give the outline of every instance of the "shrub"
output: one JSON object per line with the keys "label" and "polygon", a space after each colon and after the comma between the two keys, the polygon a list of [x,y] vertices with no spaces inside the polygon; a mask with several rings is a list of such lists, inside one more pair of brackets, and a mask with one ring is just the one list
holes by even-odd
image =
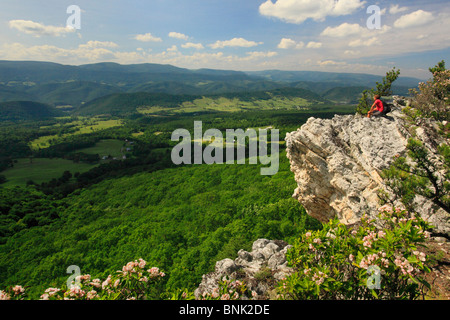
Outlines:
{"label": "shrub", "polygon": [[[405,126],[411,135],[406,146],[407,152],[406,156],[395,158],[391,166],[382,172],[382,177],[397,199],[401,200],[408,210],[414,210],[413,201],[416,195],[420,195],[430,200],[437,206],[450,213],[450,148],[447,141],[450,136],[450,127],[448,122],[450,118],[450,70],[445,70],[445,62],[441,61],[438,65],[429,69],[433,76],[428,82],[419,84],[419,90],[411,89],[414,98],[411,106],[401,110],[406,116],[407,126]],[[424,138],[417,134],[419,128],[428,135],[427,143],[423,143]],[[381,201],[389,202],[388,197],[382,196]]]}
{"label": "shrub", "polygon": [[296,271],[278,284],[278,291],[280,299],[417,299],[429,285],[421,276],[421,272],[430,272],[426,255],[418,250],[429,235],[428,230],[431,226],[417,216],[411,214],[405,210],[395,209],[386,205],[382,207],[377,220],[362,218],[359,228],[350,228],[339,223],[337,219],[331,221],[320,231],[307,232],[299,238],[287,254],[288,263]]}
{"label": "shrub", "polygon": [[27,297],[26,296],[25,288],[19,285],[15,285],[17,286],[10,287],[5,290],[0,290],[0,300],[23,300]]}
{"label": "shrub", "polygon": [[391,88],[394,81],[398,78],[400,74],[400,70],[399,70],[394,67],[393,69],[387,72],[385,77],[383,77],[382,82],[376,82],[376,88],[368,90],[364,90],[358,104],[356,108],[356,112],[363,115],[367,113],[370,109],[372,99],[374,95],[387,96],[392,95],[392,90]]}
{"label": "shrub", "polygon": [[232,281],[228,279],[222,279],[218,287],[214,289],[212,293],[205,293],[202,298],[202,300],[235,300],[248,299],[252,297],[256,297],[256,292],[249,290],[246,285],[245,281],[235,280]]}
{"label": "shrub", "polygon": [[414,95],[414,108],[419,112],[421,116],[428,118],[434,118],[435,120],[446,121],[450,121],[450,70],[434,69],[438,70],[433,73],[433,78],[426,82],[427,83],[421,82],[419,85],[419,90],[413,88],[410,92]]}
{"label": "shrub", "polygon": [[[403,204],[409,210],[414,210],[413,205],[413,201],[416,195],[420,195],[430,200],[439,207],[450,213],[450,147],[446,144],[440,145],[437,149],[438,153],[431,157],[427,149],[421,141],[416,139],[410,138],[407,145],[408,157],[396,157],[390,167],[383,171],[382,176],[387,186],[392,190],[394,194]],[[388,201],[388,197],[381,197],[383,201]]]}
{"label": "shrub", "polygon": [[[92,279],[89,274],[77,276],[73,282],[65,290],[58,288],[48,288],[41,296],[41,300],[135,300],[158,299],[160,295],[158,284],[160,283],[165,274],[155,267],[146,270],[146,261],[141,259],[127,263],[115,276],[109,275],[106,280]],[[20,286],[9,287],[6,291],[0,291],[0,300],[21,300],[26,298],[25,289]]]}

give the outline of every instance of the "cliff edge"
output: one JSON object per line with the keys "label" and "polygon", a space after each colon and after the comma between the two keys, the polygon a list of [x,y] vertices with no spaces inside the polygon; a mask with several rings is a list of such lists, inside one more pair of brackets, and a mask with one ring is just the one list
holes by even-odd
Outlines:
{"label": "cliff edge", "polygon": [[[309,215],[325,223],[336,216],[344,224],[356,224],[364,214],[373,215],[377,213],[380,206],[378,195],[378,190],[386,188],[380,175],[382,171],[391,165],[395,156],[403,156],[407,153],[406,145],[410,136],[401,110],[406,103],[405,99],[398,97],[394,97],[392,112],[385,117],[369,118],[359,115],[337,115],[331,119],[322,119],[310,118],[301,128],[294,132],[288,133],[286,137],[287,155],[298,186],[295,190],[293,195],[304,207]],[[450,230],[449,214],[437,207],[429,200],[417,195],[414,200],[419,214],[426,220],[436,227],[437,232],[448,234]],[[424,142],[433,141],[434,137],[430,137],[433,130],[422,129],[416,132]],[[433,142],[426,146],[433,154]]]}

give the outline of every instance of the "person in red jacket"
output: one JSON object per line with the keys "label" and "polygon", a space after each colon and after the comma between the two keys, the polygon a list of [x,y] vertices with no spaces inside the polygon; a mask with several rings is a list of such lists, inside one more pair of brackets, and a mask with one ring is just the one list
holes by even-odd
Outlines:
{"label": "person in red jacket", "polygon": [[367,116],[369,118],[372,116],[382,116],[384,113],[384,108],[383,103],[380,99],[380,95],[375,95],[374,98],[374,102]]}

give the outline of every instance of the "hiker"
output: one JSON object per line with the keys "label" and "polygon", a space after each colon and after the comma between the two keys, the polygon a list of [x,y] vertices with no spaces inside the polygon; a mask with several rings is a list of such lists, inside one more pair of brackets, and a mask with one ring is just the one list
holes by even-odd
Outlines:
{"label": "hiker", "polygon": [[385,113],[383,102],[380,99],[380,95],[374,95],[374,102],[367,116],[369,118],[372,116],[383,116]]}

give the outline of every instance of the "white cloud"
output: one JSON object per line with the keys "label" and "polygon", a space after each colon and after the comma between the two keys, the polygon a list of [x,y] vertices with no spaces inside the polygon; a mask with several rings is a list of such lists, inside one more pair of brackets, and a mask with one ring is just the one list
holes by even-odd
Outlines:
{"label": "white cloud", "polygon": [[320,48],[322,47],[322,43],[321,42],[317,42],[311,41],[306,45],[306,48]]}
{"label": "white cloud", "polygon": [[106,43],[102,46],[100,41],[92,41],[81,45],[74,49],[67,49],[49,45],[40,45],[27,47],[21,43],[5,44],[0,49],[0,55],[3,59],[20,60],[31,60],[54,61],[65,61],[69,62],[78,61],[95,61],[108,60],[115,57],[115,52],[111,51],[108,47],[114,47],[113,43]]}
{"label": "white cloud", "polygon": [[351,47],[358,47],[365,46],[367,47],[372,46],[377,44],[379,40],[377,37],[375,37],[365,40],[359,39],[352,41],[348,44]]}
{"label": "white cloud", "polygon": [[[270,51],[266,52],[254,51],[256,52],[247,52],[247,58],[249,60],[264,58],[268,58],[273,57],[277,55],[277,52]],[[242,58],[245,59],[247,59],[246,58]]]}
{"label": "white cloud", "polygon": [[228,47],[251,47],[256,46],[260,44],[262,44],[262,42],[249,41],[243,38],[232,38],[234,39],[223,41],[217,41],[209,46],[214,49]]}
{"label": "white cloud", "polygon": [[336,27],[328,27],[320,34],[324,36],[337,37],[345,37],[351,35],[360,34],[362,33],[366,30],[358,24],[354,24],[344,23]]}
{"label": "white cloud", "polygon": [[278,48],[283,49],[291,49],[295,48],[296,49],[300,49],[304,47],[304,43],[300,41],[298,43],[291,39],[287,38],[282,38],[279,44],[278,43]]}
{"label": "white cloud", "polygon": [[158,37],[154,37],[151,33],[148,33],[144,34],[139,34],[134,37],[134,39],[135,39],[142,42],[161,42],[162,40],[162,39]]}
{"label": "white cloud", "polygon": [[301,41],[297,43],[295,47],[296,49],[300,49],[304,47],[305,46],[304,42]]}
{"label": "white cloud", "polygon": [[272,0],[268,0],[259,6],[259,13],[265,16],[277,18],[287,22],[299,24],[310,18],[316,21],[322,21],[328,16],[339,16],[351,14],[362,7],[365,3],[365,1],[359,0],[275,0],[274,4]]}
{"label": "white cloud", "polygon": [[322,67],[325,66],[333,66],[346,65],[346,63],[344,62],[338,62],[331,60],[326,60],[324,61],[317,61],[317,64]]}
{"label": "white cloud", "polygon": [[166,50],[168,51],[166,52],[177,52],[178,50],[177,46],[175,45],[174,45]]}
{"label": "white cloud", "polygon": [[85,44],[83,44],[78,47],[85,48],[102,48],[106,47],[111,48],[117,48],[118,46],[116,43],[107,41],[89,41]]}
{"label": "white cloud", "polygon": [[360,53],[360,51],[351,50],[347,50],[343,53],[346,55],[359,55]]}
{"label": "white cloud", "polygon": [[9,27],[15,29],[19,30],[21,32],[32,35],[36,37],[45,36],[59,36],[74,32],[77,30],[75,28],[69,27],[46,26],[46,25],[28,20],[10,20],[9,23]]}
{"label": "white cloud", "polygon": [[399,7],[398,3],[397,5],[391,5],[390,10],[389,8],[389,13],[391,14],[395,14],[406,11],[409,9],[406,7]]}
{"label": "white cloud", "polygon": [[188,40],[188,36],[184,34],[176,32],[171,32],[168,34],[169,36],[170,37],[182,40]]}
{"label": "white cloud", "polygon": [[391,29],[391,27],[387,25],[383,25],[381,29],[376,31],[365,28],[357,24],[344,23],[336,27],[327,27],[321,34],[321,36],[327,36],[335,38],[342,38],[350,36],[354,36],[367,37],[372,36],[376,32],[381,34],[385,33]]}
{"label": "white cloud", "polygon": [[287,38],[282,38],[279,44],[278,43],[278,48],[283,49],[290,49],[296,46],[296,42],[294,40]]}
{"label": "white cloud", "polygon": [[182,44],[181,47],[184,48],[192,48],[200,50],[200,49],[204,49],[204,47],[201,43],[197,43],[187,42],[189,43]]}
{"label": "white cloud", "polygon": [[418,10],[414,12],[409,14],[404,15],[394,22],[394,26],[397,28],[406,28],[420,26],[424,25],[430,22],[434,19],[432,13],[426,11],[420,10]]}

